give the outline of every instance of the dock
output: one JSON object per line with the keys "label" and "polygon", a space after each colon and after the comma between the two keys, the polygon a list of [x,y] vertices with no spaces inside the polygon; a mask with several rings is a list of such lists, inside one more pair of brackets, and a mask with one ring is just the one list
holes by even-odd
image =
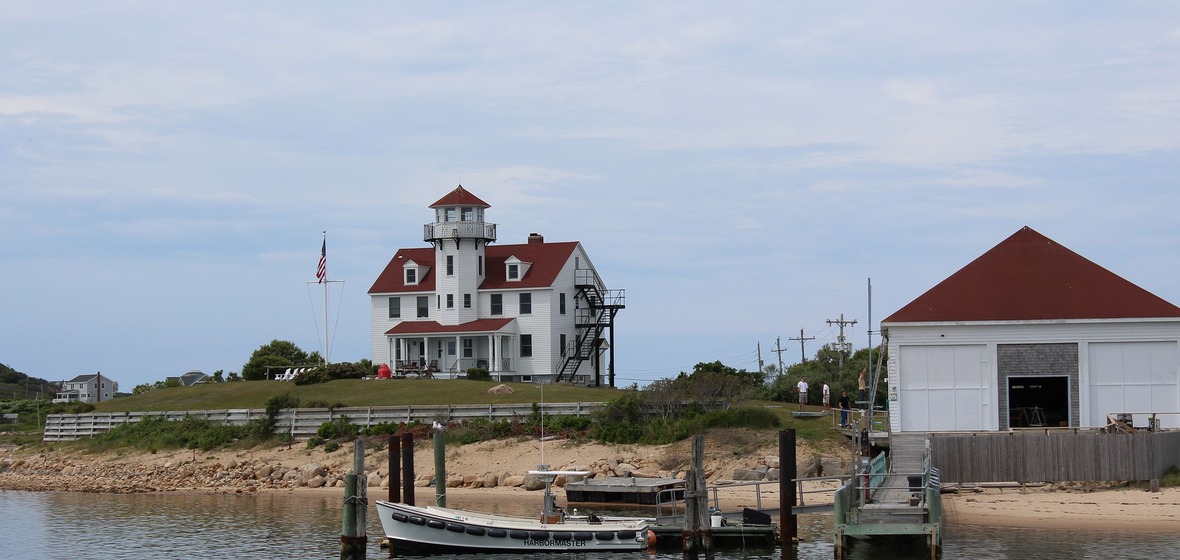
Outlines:
{"label": "dock", "polygon": [[935,558],[941,545],[942,530],[941,517],[941,486],[938,470],[930,465],[926,434],[892,434],[889,459],[883,453],[874,458],[862,457],[855,476],[836,492],[834,508],[834,542],[837,558],[847,557],[849,547],[857,540],[867,540],[884,536],[923,538],[929,547],[931,558]]}

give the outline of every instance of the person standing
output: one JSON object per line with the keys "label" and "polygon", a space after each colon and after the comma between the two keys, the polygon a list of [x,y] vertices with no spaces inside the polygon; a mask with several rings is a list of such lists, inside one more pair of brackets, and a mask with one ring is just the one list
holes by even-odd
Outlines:
{"label": "person standing", "polygon": [[846,391],[842,391],[842,396],[838,401],[838,405],[840,408],[840,427],[843,428],[848,426],[848,417],[850,406],[849,398]]}
{"label": "person standing", "polygon": [[802,412],[804,404],[807,402],[807,395],[809,386],[806,381],[805,377],[801,377],[801,379],[797,385],[797,388],[799,392],[799,405],[798,409]]}
{"label": "person standing", "polygon": [[822,403],[824,412],[831,412],[830,399],[830,388],[827,382],[825,381],[822,386]]}

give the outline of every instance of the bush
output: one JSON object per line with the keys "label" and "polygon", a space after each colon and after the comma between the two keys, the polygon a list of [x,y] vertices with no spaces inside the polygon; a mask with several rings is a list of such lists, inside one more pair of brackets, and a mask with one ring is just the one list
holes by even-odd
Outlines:
{"label": "bush", "polygon": [[308,449],[312,449],[316,447],[325,443],[324,439],[318,436],[313,436],[308,439],[306,444]]}
{"label": "bush", "polygon": [[324,452],[329,453],[334,452],[340,448],[340,444],[335,442],[329,442],[324,445]]}
{"label": "bush", "polygon": [[359,427],[349,422],[346,416],[342,415],[338,420],[323,423],[317,430],[317,435],[326,440],[331,440],[343,438],[351,440],[356,438],[359,432]]}
{"label": "bush", "polygon": [[468,380],[487,381],[491,381],[491,376],[489,372],[486,368],[470,368],[466,370],[466,376]]}

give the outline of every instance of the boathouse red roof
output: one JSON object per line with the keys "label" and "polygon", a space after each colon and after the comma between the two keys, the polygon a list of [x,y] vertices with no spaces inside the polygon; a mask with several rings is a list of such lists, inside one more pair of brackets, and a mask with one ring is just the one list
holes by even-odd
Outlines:
{"label": "boathouse red roof", "polygon": [[941,322],[956,321],[1022,321],[1084,319],[1180,318],[1180,308],[1128,281],[1026,226],[885,319],[883,323]]}
{"label": "boathouse red roof", "polygon": [[386,331],[386,335],[457,333],[473,333],[496,332],[511,322],[514,318],[486,318],[455,325],[442,325],[436,321],[405,321]]}

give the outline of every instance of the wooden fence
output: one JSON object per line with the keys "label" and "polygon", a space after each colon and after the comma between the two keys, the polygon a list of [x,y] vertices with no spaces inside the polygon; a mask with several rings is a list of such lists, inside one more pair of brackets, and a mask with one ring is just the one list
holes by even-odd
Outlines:
{"label": "wooden fence", "polygon": [[1074,429],[1050,430],[1017,430],[1009,432],[949,433],[930,433],[931,464],[940,468],[943,482],[1050,482],[1073,481],[1142,481],[1158,479],[1172,466],[1180,464],[1180,431],[1158,432],[1108,433],[1097,430]]}
{"label": "wooden fence", "polygon": [[[322,424],[347,416],[348,421],[363,428],[381,423],[420,422],[458,422],[479,418],[491,421],[525,417],[533,413],[533,403],[513,404],[407,406],[389,407],[344,407],[332,409],[315,408],[283,409],[276,418],[276,432],[289,434],[294,437],[311,437]],[[162,417],[168,420],[179,420],[189,417],[206,419],[212,422],[234,425],[243,425],[265,417],[265,409],[232,409],[228,410],[100,413],[96,412],[81,414],[52,414],[47,416],[43,441],[74,440],[93,436],[108,431],[118,425],[136,422],[148,417]],[[602,408],[603,403],[547,403],[536,405],[547,416],[585,416]]]}

